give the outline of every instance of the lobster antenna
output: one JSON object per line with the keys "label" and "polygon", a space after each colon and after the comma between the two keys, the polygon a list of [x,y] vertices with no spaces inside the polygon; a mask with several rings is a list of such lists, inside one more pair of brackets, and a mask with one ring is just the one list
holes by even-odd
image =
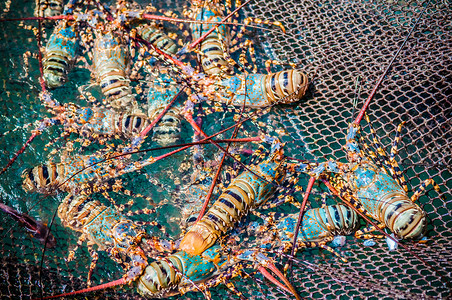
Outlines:
{"label": "lobster antenna", "polygon": [[355,96],[353,100],[353,110],[351,116],[352,119],[354,115],[358,104],[358,100],[360,95],[361,90],[360,77],[359,75],[358,75],[355,82]]}
{"label": "lobster antenna", "polygon": [[49,224],[48,225],[48,233],[46,237],[45,238],[44,245],[41,257],[39,273],[39,277],[40,295],[41,299],[43,299],[43,292],[42,275],[42,271],[45,254],[45,252],[47,248],[47,241],[49,236],[57,214],[58,210],[58,207],[54,212],[51,220]]}
{"label": "lobster antenna", "polygon": [[[126,284],[126,282],[124,278],[122,278],[115,281],[88,288],[76,291],[66,293],[58,295],[49,296],[38,298],[40,299],[39,300],[49,299],[59,298],[62,297],[75,295],[83,293],[95,291],[112,287]],[[39,299],[33,299],[31,300],[38,300]]]}
{"label": "lobster antenna", "polygon": [[428,7],[430,3],[431,0],[429,0],[423,3],[426,3],[424,8],[417,19],[402,43],[394,55],[389,64],[386,68],[383,73],[378,80],[364,104],[358,115],[353,123],[357,125],[359,125],[360,122],[364,116],[365,112],[371,101],[375,95],[378,88],[381,84],[383,80],[386,75],[404,46],[414,30],[420,21],[424,13]]}

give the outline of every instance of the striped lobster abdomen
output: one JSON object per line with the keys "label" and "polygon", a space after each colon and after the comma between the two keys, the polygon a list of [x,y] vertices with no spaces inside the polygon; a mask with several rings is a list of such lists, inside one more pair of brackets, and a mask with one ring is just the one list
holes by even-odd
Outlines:
{"label": "striped lobster abdomen", "polygon": [[266,202],[276,189],[272,183],[281,183],[285,176],[285,172],[280,163],[268,160],[250,168],[254,173],[258,174],[260,178],[251,172],[246,171],[236,177],[200,221],[195,224],[188,232],[180,243],[180,249],[192,255],[198,255],[213,245],[220,235],[232,228],[238,221],[252,209]]}
{"label": "striped lobster abdomen", "polygon": [[34,11],[34,15],[37,17],[49,17],[54,16],[61,15],[63,11],[63,1],[61,0],[36,0],[36,6]]}
{"label": "striped lobster abdomen", "polygon": [[241,106],[245,103],[246,107],[259,108],[266,107],[276,103],[285,104],[291,103],[297,101],[304,96],[308,86],[308,78],[305,74],[298,70],[288,70],[266,75],[262,74],[244,74],[228,77],[220,81],[216,88],[219,92],[221,101],[225,102],[230,105]]}
{"label": "striped lobster abdomen", "polygon": [[[226,45],[228,44],[229,36],[228,28],[223,24],[211,33],[201,42],[200,47],[203,54],[201,57],[201,64],[205,73],[215,75],[232,72],[231,68],[225,57]],[[200,21],[217,22],[221,22],[223,17],[218,7],[214,7],[210,4],[205,5],[211,7],[204,7],[204,2],[197,7],[195,7],[195,20]],[[192,32],[193,37],[195,40],[201,37],[205,33],[215,26],[215,24],[200,24],[192,23],[190,27]]]}
{"label": "striped lobster abdomen", "polygon": [[159,49],[168,54],[173,55],[177,53],[178,47],[174,41],[157,27],[153,25],[148,25],[139,28],[138,32],[142,38]]}
{"label": "striped lobster abdomen", "polygon": [[[147,98],[148,98],[148,110],[149,120],[153,121],[164,110],[174,97],[178,94],[179,90],[167,74],[162,74],[161,78],[149,83],[150,87]],[[153,129],[153,140],[161,146],[175,145],[180,138],[181,130],[181,115],[180,113],[181,109],[180,105],[176,104],[172,106],[160,120]]]}
{"label": "striped lobster abdomen", "polygon": [[55,188],[60,186],[58,190],[69,191],[75,191],[80,188],[80,184],[97,180],[102,181],[103,178],[110,178],[106,164],[101,164],[95,165],[77,174],[62,186],[60,185],[72,175],[93,164],[102,160],[102,157],[100,157],[85,155],[87,156],[80,156],[62,157],[62,162],[58,163],[49,162],[43,165],[37,166],[33,168],[24,170],[22,174],[24,190],[29,192],[50,193],[55,192]]}
{"label": "striped lobster abdomen", "polygon": [[[310,209],[304,213],[302,221],[302,226],[298,235],[297,240],[301,242],[320,242],[328,238],[338,235],[349,235],[355,231],[359,225],[358,216],[355,211],[346,206],[340,204],[338,205],[333,205],[320,208]],[[276,230],[279,235],[279,238],[284,242],[293,242],[293,236],[298,219],[298,213],[295,214],[291,214],[279,220],[276,226]]]}
{"label": "striped lobster abdomen", "polygon": [[54,88],[61,86],[67,79],[67,75],[74,62],[76,52],[78,48],[78,37],[75,31],[75,24],[70,26],[68,22],[63,21],[55,28],[47,43],[44,53],[43,62],[43,75],[47,87]]}
{"label": "striped lobster abdomen", "polygon": [[103,34],[98,34],[95,41],[93,59],[94,69],[103,93],[107,98],[113,108],[126,110],[131,109],[135,106],[135,99],[131,92],[130,81],[127,77],[126,73],[127,63],[127,54],[126,49],[127,47],[119,36],[116,36],[111,32]]}
{"label": "striped lobster abdomen", "polygon": [[81,108],[76,110],[75,126],[80,130],[83,135],[88,136],[93,134],[113,136],[114,135],[119,135],[125,138],[129,138],[136,134],[140,133],[145,128],[149,125],[149,120],[147,116],[139,111],[140,110],[125,112],[118,112],[114,110],[105,109],[98,107],[93,108]]}

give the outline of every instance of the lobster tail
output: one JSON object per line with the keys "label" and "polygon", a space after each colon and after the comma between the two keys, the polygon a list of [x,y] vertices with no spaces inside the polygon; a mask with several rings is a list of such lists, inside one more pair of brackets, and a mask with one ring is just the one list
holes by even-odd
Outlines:
{"label": "lobster tail", "polygon": [[408,199],[407,195],[399,194],[391,194],[387,201],[384,201],[384,204],[381,209],[380,214],[386,225],[391,231],[395,233],[398,238],[403,239],[421,239],[424,235],[426,224],[426,218],[425,213],[419,206]]}
{"label": "lobster tail", "polygon": [[121,38],[110,32],[100,36],[96,39],[94,47],[93,60],[96,75],[100,83],[101,88],[104,95],[111,100],[111,106],[114,108],[127,108],[134,103],[135,100],[130,87],[130,80],[126,78],[126,68],[127,54]]}
{"label": "lobster tail", "polygon": [[125,218],[111,207],[107,207],[97,200],[94,200],[85,195],[75,195],[69,194],[60,205],[58,209],[58,215],[64,225],[76,231],[82,232],[91,242],[97,244],[101,250],[106,250],[116,261],[125,262],[129,258],[131,267],[125,277],[126,281],[132,281],[139,277],[142,273],[147,264],[147,259],[142,249],[137,246],[145,234],[145,232],[130,220]]}
{"label": "lobster tail", "polygon": [[63,1],[61,0],[36,0],[36,6],[34,11],[34,15],[37,17],[48,17],[60,15],[63,11]]}
{"label": "lobster tail", "polygon": [[156,125],[153,129],[153,140],[157,143],[162,146],[175,145],[180,138],[181,128],[181,120],[177,111],[171,108],[161,119]]}
{"label": "lobster tail", "polygon": [[164,52],[168,54],[172,55],[176,54],[177,50],[177,46],[174,41],[159,29],[156,26],[150,25],[139,29],[139,33],[143,39],[147,41]]}
{"label": "lobster tail", "polygon": [[[224,25],[219,25],[217,30],[212,32],[201,42],[200,49],[203,55],[201,57],[201,64],[205,73],[212,75],[222,74],[223,72],[230,73],[232,71],[229,64],[225,58],[225,49],[227,42],[225,42],[229,37],[228,28]],[[195,19],[199,21],[217,22],[221,22],[223,17],[219,10],[211,6],[209,7],[200,7],[204,4],[200,3],[195,14]],[[198,39],[215,25],[211,24],[200,24],[192,23],[191,29],[194,40]]]}
{"label": "lobster tail", "polygon": [[201,256],[195,255],[191,255],[183,251],[178,252],[165,258],[152,263],[146,267],[143,275],[139,278],[137,286],[139,293],[145,296],[149,296],[154,298],[159,297],[168,297],[180,293],[182,289],[189,287],[188,290],[197,283],[204,281],[214,275],[218,268],[221,268],[226,262],[219,245],[216,245],[205,252]]}
{"label": "lobster tail", "polygon": [[134,134],[138,134],[142,132],[149,124],[149,121],[146,115],[137,113],[133,113],[135,114],[129,114],[121,115],[121,125],[119,126],[120,130],[121,133],[126,137],[130,137],[134,135]]}
{"label": "lobster tail", "polygon": [[94,165],[102,160],[102,156],[88,155],[84,156],[80,155],[69,156],[63,155],[60,163],[49,162],[43,165],[37,166],[31,169],[24,170],[22,174],[23,182],[23,187],[26,191],[30,191],[44,193],[54,192],[55,188],[65,191],[74,191],[80,189],[79,183],[85,183],[94,180],[104,180],[109,177],[109,169],[108,165]]}
{"label": "lobster tail", "polygon": [[[160,79],[156,79],[150,82],[149,81],[150,87],[147,98],[148,98],[148,110],[149,120],[153,121],[168,105],[174,97],[178,94],[179,90],[168,74],[163,73]],[[180,112],[181,108],[176,106],[169,109],[156,125],[153,129],[153,140],[161,146],[165,146],[175,144],[180,139],[181,125],[181,121]]]}
{"label": "lobster tail", "polygon": [[203,69],[205,73],[213,75],[220,74],[226,70],[229,66],[228,62],[224,59],[224,51],[222,43],[217,34],[210,34],[201,44],[201,51],[204,55],[201,58],[201,62]]}
{"label": "lobster tail", "polygon": [[225,78],[219,82],[218,87],[220,98],[228,104],[239,106],[243,105],[254,108],[262,108],[272,105],[276,103],[285,104],[291,103],[297,101],[304,96],[308,86],[308,78],[305,74],[298,70],[288,70],[269,74],[243,74],[234,76],[230,76]]}
{"label": "lobster tail", "polygon": [[[143,275],[139,278],[137,286],[138,292],[142,295],[155,297],[159,295],[171,296],[178,293],[177,287],[181,280],[182,276],[180,273],[183,272],[183,265],[180,259],[173,255],[166,259],[171,262],[171,266],[167,261],[156,261],[147,266]],[[177,269],[176,273],[175,267]]]}
{"label": "lobster tail", "polygon": [[299,70],[293,69],[270,74],[267,75],[265,81],[265,89],[268,99],[271,104],[278,103],[282,100],[285,100],[280,103],[286,104],[291,103],[297,101],[304,96],[307,89],[309,83],[307,75],[306,75]]}
{"label": "lobster tail", "polygon": [[63,225],[70,228],[75,231],[82,232],[85,225],[90,223],[92,221],[104,211],[107,207],[99,202],[98,200],[93,200],[85,195],[81,195],[77,196],[69,194],[58,207],[58,216],[62,222]]}
{"label": "lobster tail", "polygon": [[359,225],[357,212],[348,207],[340,204],[338,205],[334,205],[328,206],[321,208],[316,209],[316,213],[321,219],[323,223],[324,229],[332,232],[332,235],[349,235],[355,232],[355,231]]}
{"label": "lobster tail", "polygon": [[43,58],[43,76],[47,87],[54,88],[61,86],[67,79],[67,74],[73,63],[76,51],[78,46],[77,37],[73,26],[69,26],[66,22],[61,22],[55,29],[49,39],[45,49],[45,54]]}
{"label": "lobster tail", "polygon": [[28,192],[38,192],[42,193],[51,192],[53,187],[59,185],[64,177],[65,173],[65,169],[64,164],[57,164],[50,162],[43,165],[37,166],[33,168],[24,170],[22,173],[23,183],[23,189]]}

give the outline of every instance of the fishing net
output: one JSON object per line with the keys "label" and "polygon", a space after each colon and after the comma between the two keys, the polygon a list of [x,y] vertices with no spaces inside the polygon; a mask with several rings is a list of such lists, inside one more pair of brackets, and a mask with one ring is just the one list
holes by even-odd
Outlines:
{"label": "fishing net", "polygon": [[[438,274],[404,249],[389,251],[385,240],[376,240],[373,247],[363,245],[363,240],[347,237],[347,244],[337,249],[349,262],[342,262],[326,251],[311,249],[300,252],[293,263],[289,278],[301,296],[308,298],[374,298],[383,299],[406,298],[446,298],[451,291],[440,278],[450,281],[452,270],[452,195],[451,167],[452,162],[451,107],[452,12],[448,1],[433,1],[381,85],[368,110],[369,117],[384,148],[390,149],[398,124],[405,121],[397,159],[408,182],[410,197],[424,180],[431,177],[440,185],[444,201],[430,186],[418,201],[428,215],[428,243],[411,247],[413,252],[436,269]],[[342,148],[348,125],[398,48],[425,4],[413,1],[255,1],[243,8],[242,15],[283,22],[287,32],[250,29],[247,33],[257,48],[259,67],[267,59],[294,63],[307,73],[312,81],[308,94],[296,105],[274,107],[264,121],[268,127],[280,132],[290,156],[320,161],[331,158],[346,162]],[[0,297],[19,299],[38,297],[41,288],[47,296],[86,287],[86,276],[90,260],[86,247],[81,247],[74,261],[67,262],[67,249],[77,241],[72,232],[57,222],[52,230],[58,242],[58,248],[46,251],[40,281],[41,245],[25,235],[23,230],[8,219],[2,223]],[[3,83],[1,153],[3,163],[24,143],[30,131],[23,125],[41,118],[42,113],[32,95],[39,91],[37,61],[31,61],[30,75],[24,78],[22,55],[25,51],[38,52],[32,32],[15,37],[9,33],[20,26],[11,23],[2,23],[2,62],[0,69]],[[24,211],[32,206],[39,198],[21,191],[20,183],[21,164],[32,165],[46,160],[46,154],[40,153],[40,145],[23,154],[7,174],[3,174],[0,192],[3,198]],[[233,281],[246,297],[257,299],[291,299],[258,275]],[[114,263],[100,259],[93,279],[98,283],[119,279],[123,270]],[[90,296],[112,299],[138,298],[133,288],[121,287]],[[51,218],[55,205],[63,196],[41,200],[41,211],[33,215],[44,220]],[[32,16],[31,3],[25,3],[25,9],[13,1],[11,10],[2,17]],[[65,90],[68,98],[77,92],[69,90],[88,77],[88,71],[78,70]],[[214,298],[237,297],[228,293],[224,285],[211,289]],[[316,184],[312,198],[314,207],[323,187]],[[203,299],[202,293],[189,293],[181,299]],[[184,3],[166,3],[179,13]],[[307,178],[301,178],[300,184],[306,187]],[[39,142],[48,142],[48,135]]]}

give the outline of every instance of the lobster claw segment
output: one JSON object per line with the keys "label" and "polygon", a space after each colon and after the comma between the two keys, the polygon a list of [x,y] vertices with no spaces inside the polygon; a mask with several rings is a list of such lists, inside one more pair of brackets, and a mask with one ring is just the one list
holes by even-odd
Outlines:
{"label": "lobster claw segment", "polygon": [[[278,269],[274,264],[272,260],[262,253],[255,250],[243,250],[237,257],[238,259],[251,261],[257,263],[257,270],[268,279],[276,285],[282,289],[294,295],[294,296],[298,300],[302,298],[298,294],[295,289],[289,281]],[[271,270],[284,282],[282,283],[279,281],[265,269],[267,268]]]}

